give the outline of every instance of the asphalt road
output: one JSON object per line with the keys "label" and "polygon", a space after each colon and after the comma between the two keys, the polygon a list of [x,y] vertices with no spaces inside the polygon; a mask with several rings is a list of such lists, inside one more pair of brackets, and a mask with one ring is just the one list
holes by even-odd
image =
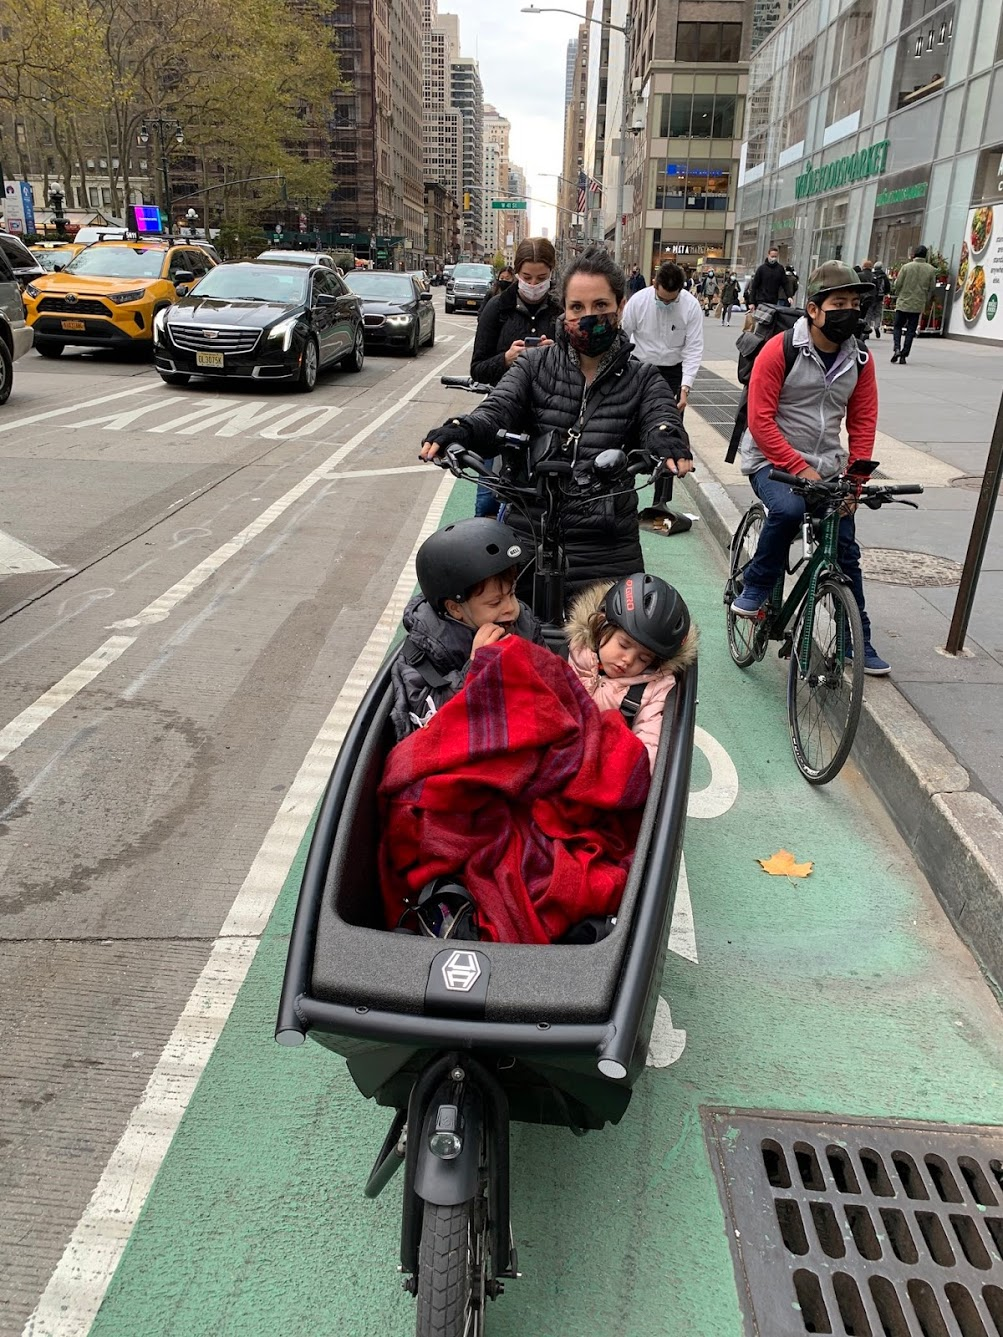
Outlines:
{"label": "asphalt road", "polygon": [[147,363],[69,352],[57,364],[31,354],[17,363],[15,388],[0,420],[0,1334],[18,1334],[55,1266],[192,990],[239,888],[333,701],[390,597],[443,478],[416,458],[422,431],[471,400],[441,390],[441,372],[466,373],[473,319],[443,316],[438,293],[438,343],[415,359],[377,352],[359,375],[327,371],[314,394],[203,381],[183,390],[167,388]]}

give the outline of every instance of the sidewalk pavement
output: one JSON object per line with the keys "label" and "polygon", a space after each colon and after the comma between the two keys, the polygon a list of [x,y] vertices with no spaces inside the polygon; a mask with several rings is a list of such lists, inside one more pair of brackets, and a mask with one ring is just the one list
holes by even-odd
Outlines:
{"label": "sidewalk pavement", "polygon": [[[962,658],[943,654],[1003,381],[1003,350],[953,340],[918,337],[906,366],[891,365],[892,342],[888,333],[871,343],[879,384],[879,431],[873,456],[881,464],[878,480],[924,484],[919,511],[897,506],[857,514],[875,648],[893,664],[890,680],[868,679],[855,755],[910,844],[940,898],[998,986],[1003,987],[1003,519],[998,502]],[[705,357],[685,419],[698,465],[687,492],[723,547],[753,495],[738,468],[723,461],[738,394],[735,342],[743,324],[737,312],[726,328],[714,316],[705,320]]]}

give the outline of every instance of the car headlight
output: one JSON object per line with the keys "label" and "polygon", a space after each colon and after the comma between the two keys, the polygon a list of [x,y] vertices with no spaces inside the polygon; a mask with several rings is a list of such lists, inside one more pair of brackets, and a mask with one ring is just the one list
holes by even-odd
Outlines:
{"label": "car headlight", "polygon": [[286,352],[290,349],[294,333],[298,320],[297,316],[290,316],[276,324],[268,333],[268,341],[282,339],[282,351]]}
{"label": "car headlight", "polygon": [[32,284],[30,282],[25,288],[26,295],[36,299],[40,294],[40,290]]}
{"label": "car headlight", "polygon": [[396,314],[387,316],[387,324],[400,326],[410,324],[413,318],[410,314]]}
{"label": "car headlight", "polygon": [[154,334],[156,338],[165,338],[167,333],[166,324],[167,308],[161,308],[154,316],[153,324]]}
{"label": "car headlight", "polygon": [[145,294],[145,289],[137,289],[108,295],[108,299],[116,304],[125,304],[141,300]]}

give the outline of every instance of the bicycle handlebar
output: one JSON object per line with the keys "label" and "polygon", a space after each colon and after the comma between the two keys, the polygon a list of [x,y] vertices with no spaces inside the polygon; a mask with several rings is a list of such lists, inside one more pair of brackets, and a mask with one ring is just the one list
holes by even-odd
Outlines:
{"label": "bicycle handlebar", "polygon": [[441,376],[440,383],[447,388],[460,389],[473,393],[482,394],[489,394],[494,387],[490,384],[478,382],[469,376]]}
{"label": "bicycle handlebar", "polygon": [[883,494],[891,496],[898,495],[913,495],[923,493],[924,489],[922,485],[916,484],[910,484],[890,486],[883,486],[879,484],[865,486],[862,490],[863,495],[872,495]]}
{"label": "bicycle handlebar", "polygon": [[785,484],[802,495],[813,492],[836,498],[842,494],[849,496],[853,491],[865,502],[869,501],[872,506],[901,495],[915,495],[923,493],[924,487],[918,484],[889,485],[867,484],[858,487],[852,477],[843,475],[827,480],[808,479],[776,468],[770,468],[769,479]]}

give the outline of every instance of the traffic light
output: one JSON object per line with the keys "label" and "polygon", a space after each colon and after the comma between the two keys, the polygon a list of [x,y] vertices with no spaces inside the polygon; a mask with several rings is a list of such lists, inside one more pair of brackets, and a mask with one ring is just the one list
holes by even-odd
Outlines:
{"label": "traffic light", "polygon": [[471,191],[463,191],[463,206],[464,212],[469,212],[471,209]]}

